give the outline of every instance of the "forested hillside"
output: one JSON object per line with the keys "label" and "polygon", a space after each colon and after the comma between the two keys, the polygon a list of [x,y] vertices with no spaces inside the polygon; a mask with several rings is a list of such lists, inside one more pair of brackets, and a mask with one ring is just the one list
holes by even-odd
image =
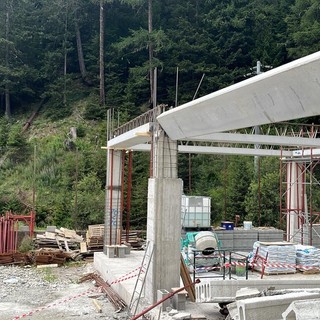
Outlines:
{"label": "forested hillside", "polygon": [[[317,0],[51,0],[0,0],[0,214],[10,209],[21,214],[36,209],[38,226],[53,224],[80,228],[90,224],[104,222],[105,151],[100,148],[106,144],[106,130],[107,110],[113,109],[115,127],[152,108],[152,69],[157,66],[157,102],[171,106],[178,105],[255,75],[254,67],[259,59],[262,64],[262,72],[319,50],[320,28],[320,4]],[[211,196],[213,217],[217,221],[223,218],[233,219],[235,214],[263,225],[276,225],[279,218],[279,159],[260,159],[259,182],[254,172],[252,157],[181,155],[179,159],[179,175],[184,181],[186,194]],[[149,159],[147,154],[134,154],[132,208],[132,225],[143,229],[146,219],[146,196]],[[176,75],[179,74],[179,86],[176,92]],[[72,128],[76,128],[77,136],[73,135]]]}

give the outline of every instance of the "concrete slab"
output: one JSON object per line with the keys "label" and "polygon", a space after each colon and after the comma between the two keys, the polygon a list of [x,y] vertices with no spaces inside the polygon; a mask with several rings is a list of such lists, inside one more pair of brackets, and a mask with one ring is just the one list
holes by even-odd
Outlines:
{"label": "concrete slab", "polygon": [[[120,259],[114,258],[109,259],[104,253],[98,252],[94,254],[94,267],[99,272],[103,279],[111,283],[112,283],[118,279],[123,279],[127,275],[128,279],[111,285],[113,288],[124,300],[129,305],[131,298],[133,292],[137,277],[132,277],[133,275],[138,274],[138,270],[132,273],[132,271],[137,269],[141,264],[144,255],[144,251],[131,251],[130,255],[126,255],[125,258]],[[195,315],[199,318],[203,318],[215,320],[221,320],[226,318],[219,313],[219,306],[214,303],[208,303],[204,304],[200,303],[193,303],[187,300],[185,312],[189,312],[191,315]],[[158,314],[155,310],[155,319],[158,319]],[[165,313],[163,318],[166,318]]]}
{"label": "concrete slab", "polygon": [[[136,283],[138,272],[139,272],[138,267],[140,267],[144,255],[144,251],[135,251],[121,259],[113,258],[108,258],[104,253],[100,252],[96,252],[94,255],[94,267],[100,274],[105,281],[108,281],[109,284],[113,283],[112,286],[115,290],[122,298],[129,305],[131,298]],[[115,282],[124,278],[128,278],[128,279],[114,283]]]}
{"label": "concrete slab", "polygon": [[259,125],[319,115],[318,101],[320,96],[319,87],[320,51],[313,54],[297,60],[246,80],[192,101],[161,114],[157,119],[170,138],[174,140],[186,139],[209,134]]}

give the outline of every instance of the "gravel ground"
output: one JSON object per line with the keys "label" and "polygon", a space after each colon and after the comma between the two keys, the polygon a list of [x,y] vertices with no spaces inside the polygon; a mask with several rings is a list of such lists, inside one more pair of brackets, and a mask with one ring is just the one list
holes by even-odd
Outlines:
{"label": "gravel ground", "polygon": [[[62,319],[66,320],[77,319],[91,320],[98,319],[125,319],[125,313],[115,313],[115,309],[107,299],[105,295],[101,294],[92,282],[77,283],[81,276],[94,271],[92,263],[82,263],[64,267],[39,269],[32,267],[6,266],[0,266],[0,320],[7,320],[23,318],[37,320],[55,320]],[[102,308],[102,313],[98,313],[92,299],[97,299]]]}

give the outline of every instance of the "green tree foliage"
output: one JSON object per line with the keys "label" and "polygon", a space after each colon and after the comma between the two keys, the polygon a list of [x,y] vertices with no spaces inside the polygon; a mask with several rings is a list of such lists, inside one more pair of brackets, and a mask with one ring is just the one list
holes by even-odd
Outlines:
{"label": "green tree foliage", "polygon": [[[275,67],[319,49],[319,5],[317,0],[153,0],[153,26],[150,32],[148,22],[148,0],[51,0],[0,0],[0,212],[11,209],[24,212],[36,207],[38,225],[52,224],[81,227],[88,223],[102,223],[104,208],[105,167],[105,152],[99,148],[106,145],[106,115],[109,108],[113,108],[114,128],[128,121],[150,107],[149,67],[158,67],[157,101],[174,107],[177,92],[178,105],[193,99],[200,80],[204,76],[196,98],[242,80],[259,59],[263,64]],[[274,225],[278,218],[278,161],[261,159],[260,188],[260,207],[257,196],[259,185],[255,175],[252,157],[240,157],[196,155],[179,155],[179,176],[184,180],[184,193],[192,195],[206,195],[212,197],[213,220],[233,219],[236,214],[260,224]],[[134,154],[132,202],[132,225],[143,228],[146,221],[146,200],[150,158],[145,154]],[[105,84],[106,100],[105,107],[99,107],[99,21],[100,3],[104,3],[105,27]],[[40,101],[45,101],[30,131],[23,134],[21,129]],[[71,126],[78,127],[78,138],[71,143],[67,134]],[[8,94],[12,109],[12,121],[4,119]],[[319,207],[319,196],[316,190],[313,198],[314,206]],[[149,48],[152,43],[153,54],[150,61]],[[177,71],[179,78],[178,89],[176,93],[176,81]]]}
{"label": "green tree foliage", "polygon": [[279,227],[279,219],[280,215],[279,210],[279,172],[269,172],[264,175],[261,179],[260,186],[260,191],[256,182],[251,182],[249,189],[248,195],[246,197],[244,202],[246,211],[247,213],[245,217],[246,220],[253,221],[254,226],[268,226]]}
{"label": "green tree foliage", "polygon": [[319,1],[315,0],[296,0],[291,7],[291,11],[286,19],[288,26],[289,33],[288,46],[288,53],[292,58],[296,58],[318,51],[320,47],[318,41],[320,34],[320,14]]}

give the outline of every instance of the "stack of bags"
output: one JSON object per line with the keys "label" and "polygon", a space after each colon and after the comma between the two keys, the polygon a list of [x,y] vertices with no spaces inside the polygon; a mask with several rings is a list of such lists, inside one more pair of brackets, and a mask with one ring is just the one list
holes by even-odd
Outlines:
{"label": "stack of bags", "polygon": [[[265,268],[264,272],[268,274],[291,273],[296,273],[296,249],[294,245],[287,242],[262,242],[256,241],[253,246],[253,253],[254,259],[257,263],[262,264],[264,260],[267,264]],[[261,271],[263,266],[255,266],[255,269]]]}
{"label": "stack of bags", "polygon": [[299,270],[303,271],[315,269],[320,269],[320,249],[316,248],[312,246],[302,245],[296,245],[296,263],[298,267]]}

